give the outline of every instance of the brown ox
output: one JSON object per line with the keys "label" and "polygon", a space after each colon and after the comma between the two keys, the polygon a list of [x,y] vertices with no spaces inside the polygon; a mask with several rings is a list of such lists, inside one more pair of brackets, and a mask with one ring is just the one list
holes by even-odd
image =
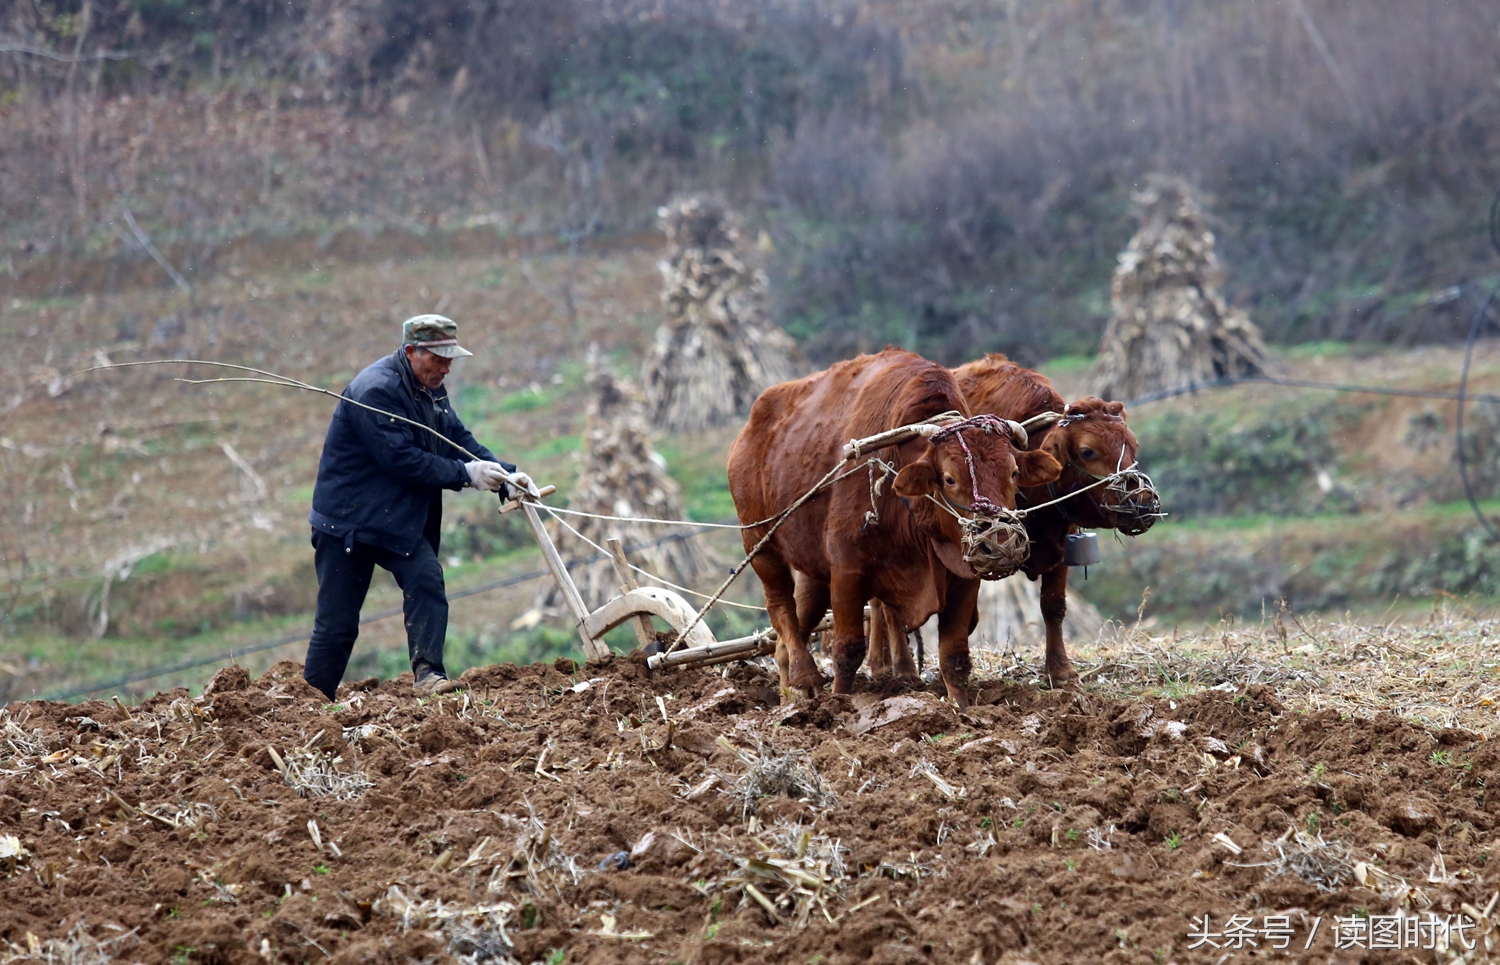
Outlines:
{"label": "brown ox", "polygon": [[[1124,404],[1090,397],[1067,406],[1045,375],[1015,364],[997,352],[953,370],[971,410],[1023,422],[1046,411],[1064,414],[1060,422],[1031,432],[1031,449],[1050,453],[1063,467],[1060,478],[1044,486],[1023,489],[1017,497],[1017,508],[1033,507],[1072,495],[1058,504],[1030,512],[1024,519],[1032,550],[1023,570],[1031,580],[1041,578],[1040,605],[1046,632],[1045,671],[1055,687],[1070,687],[1077,681],[1062,638],[1068,569],[1064,561],[1065,537],[1078,529],[1117,528],[1136,536],[1150,527],[1160,508],[1155,496],[1096,485],[1100,478],[1136,463],[1137,439],[1126,423]],[[877,673],[916,674],[906,642],[910,623],[902,627],[894,615],[875,606],[872,617],[871,671]]]}
{"label": "brown ox", "polygon": [[[934,441],[921,438],[878,452],[894,471],[875,494],[871,474],[858,469],[792,514],[752,563],[764,586],[770,619],[779,636],[776,654],[782,688],[818,689],[823,680],[806,647],[809,630],[832,603],[834,693],[847,693],[866,650],[863,611],[866,600],[878,599],[910,627],[939,613],[939,662],[951,699],[967,704],[968,645],[978,584],[960,552],[962,526],[937,501],[964,508],[989,503],[1013,509],[1017,485],[1041,485],[1057,477],[1061,467],[1049,453],[1019,451],[1006,430],[992,432],[974,428]],[[912,353],[889,348],[877,355],[864,355],[804,378],[768,388],[755,402],[747,424],[733,442],[728,461],[729,486],[742,523],[769,519],[799,498],[841,461],[844,443],[953,411],[969,415],[961,392],[951,372]],[[760,541],[768,525],[742,531],[747,551]],[[809,619],[799,620],[795,571],[805,575],[802,609]],[[873,506],[879,521],[866,521]]]}

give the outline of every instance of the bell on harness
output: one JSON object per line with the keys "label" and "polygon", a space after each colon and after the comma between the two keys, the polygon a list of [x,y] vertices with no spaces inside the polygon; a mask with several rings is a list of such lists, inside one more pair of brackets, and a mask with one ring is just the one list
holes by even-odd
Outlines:
{"label": "bell on harness", "polygon": [[1083,532],[1075,534],[1068,534],[1065,539],[1064,554],[1064,565],[1072,567],[1085,567],[1099,564],[1101,560],[1099,549],[1097,534],[1092,532]]}

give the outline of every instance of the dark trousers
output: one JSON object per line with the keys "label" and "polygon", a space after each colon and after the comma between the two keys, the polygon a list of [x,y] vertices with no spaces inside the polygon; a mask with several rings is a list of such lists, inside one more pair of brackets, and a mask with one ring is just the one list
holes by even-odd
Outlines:
{"label": "dark trousers", "polygon": [[432,545],[423,538],[409,557],[357,541],[347,547],[340,537],[314,532],[315,563],[319,584],[316,619],[305,662],[304,679],[333,700],[359,633],[359,617],[376,565],[392,573],[403,594],[409,653],[414,670],[422,663],[442,673],[448,610],[442,569]]}

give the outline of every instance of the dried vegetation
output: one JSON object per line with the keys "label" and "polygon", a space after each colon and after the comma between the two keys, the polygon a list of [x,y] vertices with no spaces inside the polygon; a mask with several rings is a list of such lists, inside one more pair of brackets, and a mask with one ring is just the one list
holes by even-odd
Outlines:
{"label": "dried vegetation", "polygon": [[1106,327],[1095,374],[1094,393],[1108,399],[1136,399],[1149,394],[1209,383],[1222,378],[1260,374],[1270,365],[1261,335],[1243,310],[1229,306],[1220,292],[1223,276],[1215,251],[1215,242],[1194,189],[1182,178],[1154,176],[1133,197],[1142,225],[1120,256],[1111,287],[1112,315]]}
{"label": "dried vegetation", "polygon": [[666,431],[698,431],[742,417],[762,390],[794,376],[796,347],[788,335],[766,319],[765,307],[766,275],[748,265],[733,216],[718,199],[690,197],[660,208],[658,215],[669,244],[667,257],[658,264],[663,278],[662,300],[669,319],[659,330],[643,375],[651,421]]}
{"label": "dried vegetation", "polygon": [[[227,669],[200,699],[172,692],[135,707],[105,703],[14,705],[0,720],[0,837],[6,837],[4,947],[15,958],[131,933],[129,959],[299,963],[319,949],[338,959],[523,963],[561,960],[821,960],[846,965],[928,949],[932,960],[1107,961],[1121,940],[1150,936],[1185,963],[1182,915],[1301,908],[1310,918],[1399,909],[1404,914],[1469,915],[1483,944],[1494,939],[1496,877],[1488,785],[1500,780],[1500,764],[1474,713],[1493,712],[1454,670],[1457,655],[1481,656],[1488,622],[1442,613],[1431,624],[1364,628],[1281,619],[1171,641],[1140,625],[1104,643],[1075,645],[1085,683],[1076,695],[1037,688],[1018,652],[980,664],[973,706],[961,711],[926,688],[897,693],[866,683],[855,694],[782,705],[770,670],[749,666],[650,674],[640,660],[617,657],[586,671],[569,662],[470,670],[465,692],[419,702],[396,682],[352,684],[330,705],[283,663],[261,680]],[[1313,708],[1309,695],[1355,665],[1384,659],[1386,680],[1418,681],[1436,707],[1445,690],[1466,693],[1456,728],[1411,722],[1426,710],[1403,689],[1404,716]],[[314,768],[340,760],[335,773],[366,777],[364,794],[305,796]],[[1299,649],[1302,632],[1327,646],[1329,659]],[[1481,658],[1474,679],[1495,669]]]}
{"label": "dried vegetation", "polygon": [[[1257,624],[1226,622],[1194,632],[1158,633],[1145,624],[1126,629],[1107,623],[1093,640],[1072,638],[1068,645],[1089,690],[1123,698],[1152,694],[1179,696],[1211,689],[1236,694],[1253,685],[1272,685],[1286,705],[1307,710],[1329,710],[1364,719],[1388,712],[1430,728],[1462,727],[1484,734],[1500,734],[1500,658],[1492,641],[1500,632],[1500,622],[1485,612],[1439,601],[1428,614],[1373,624],[1280,612]],[[1040,652],[974,650],[976,668],[983,676],[1042,685]]]}

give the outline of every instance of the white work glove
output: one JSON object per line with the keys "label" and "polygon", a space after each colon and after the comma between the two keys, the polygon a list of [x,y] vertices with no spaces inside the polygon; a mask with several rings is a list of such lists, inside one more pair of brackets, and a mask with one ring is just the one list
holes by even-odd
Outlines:
{"label": "white work glove", "polygon": [[506,475],[502,467],[497,463],[485,461],[472,461],[464,464],[469,477],[469,484],[474,488],[486,491],[498,491],[505,484]]}
{"label": "white work glove", "polygon": [[510,475],[509,483],[513,493],[520,489],[535,498],[540,498],[540,491],[529,475],[524,472],[518,471]]}

